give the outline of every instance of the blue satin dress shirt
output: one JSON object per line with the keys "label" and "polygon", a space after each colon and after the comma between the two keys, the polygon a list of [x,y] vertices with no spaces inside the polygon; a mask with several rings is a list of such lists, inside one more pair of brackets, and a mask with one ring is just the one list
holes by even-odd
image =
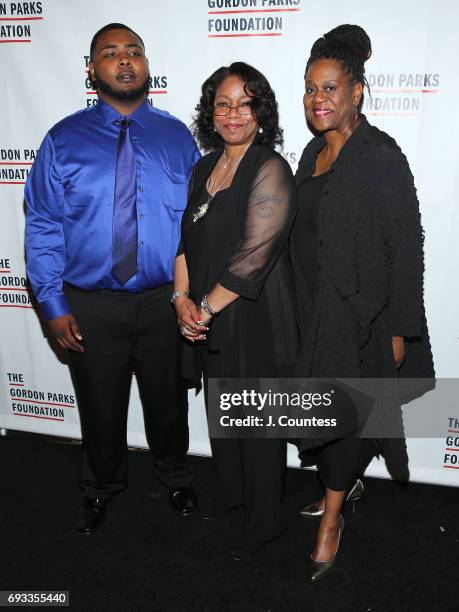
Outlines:
{"label": "blue satin dress shirt", "polygon": [[180,235],[180,224],[187,198],[187,184],[193,165],[201,157],[192,136],[184,124],[166,112],[152,107],[146,101],[129,116],[132,121],[130,129],[136,162],[137,184],[137,210],[138,232],[137,273],[122,287],[111,274],[112,231],[117,145],[120,127],[115,123],[121,116],[112,106],[99,100],[97,105],[71,115],[54,126],[45,137],[27,180],[25,191],[27,205],[26,228],[27,271],[32,287],[47,321],[71,312],[63,291],[63,282],[88,290],[104,289],[138,292],[172,282],[174,261]]}

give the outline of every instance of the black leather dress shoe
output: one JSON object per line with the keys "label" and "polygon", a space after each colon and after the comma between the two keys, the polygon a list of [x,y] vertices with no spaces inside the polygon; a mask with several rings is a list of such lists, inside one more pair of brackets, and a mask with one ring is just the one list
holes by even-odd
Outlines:
{"label": "black leather dress shoe", "polygon": [[90,535],[96,531],[103,523],[105,516],[105,511],[108,500],[104,500],[99,498],[91,498],[83,497],[78,512],[75,528],[76,532],[82,535]]}
{"label": "black leather dress shoe", "polygon": [[193,488],[188,486],[184,486],[182,487],[169,487],[169,496],[172,506],[183,516],[187,516],[194,513],[198,508],[196,496]]}

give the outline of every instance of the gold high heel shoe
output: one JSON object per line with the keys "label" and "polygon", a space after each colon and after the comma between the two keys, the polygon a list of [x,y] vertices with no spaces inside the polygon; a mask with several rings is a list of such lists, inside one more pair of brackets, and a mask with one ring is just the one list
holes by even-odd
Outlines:
{"label": "gold high heel shoe", "polygon": [[326,576],[332,569],[335,563],[339,548],[344,527],[344,520],[342,516],[340,516],[340,526],[338,534],[338,540],[336,550],[333,556],[330,560],[326,561],[320,561],[312,559],[312,557],[309,558],[308,577],[311,582],[316,582],[320,579]]}
{"label": "gold high heel shoe", "polygon": [[[324,509],[320,508],[320,500],[310,504],[304,508],[299,512],[300,516],[307,518],[321,518],[324,513]],[[361,479],[357,479],[355,483],[347,495],[345,499],[346,503],[354,502],[362,498],[365,492],[363,483]]]}

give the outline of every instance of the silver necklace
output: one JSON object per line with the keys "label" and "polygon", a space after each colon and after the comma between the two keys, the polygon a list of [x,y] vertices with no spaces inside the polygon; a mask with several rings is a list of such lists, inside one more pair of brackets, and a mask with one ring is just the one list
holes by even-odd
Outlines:
{"label": "silver necklace", "polygon": [[[230,165],[228,172],[224,176],[222,180],[214,187],[213,194],[209,194],[208,200],[198,207],[195,213],[193,213],[193,222],[195,222],[202,218],[209,210],[209,206],[221,187],[232,173],[235,172],[244,155],[247,150],[247,148],[238,159],[231,165],[228,160],[224,166],[225,168]],[[226,151],[224,151],[225,158],[227,159]]]}

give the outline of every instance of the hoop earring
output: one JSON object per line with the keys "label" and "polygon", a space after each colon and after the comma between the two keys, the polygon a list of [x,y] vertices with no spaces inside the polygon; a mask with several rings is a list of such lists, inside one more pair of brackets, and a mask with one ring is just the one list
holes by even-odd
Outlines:
{"label": "hoop earring", "polygon": [[213,129],[214,130],[212,131],[217,132],[217,130],[214,124]]}

